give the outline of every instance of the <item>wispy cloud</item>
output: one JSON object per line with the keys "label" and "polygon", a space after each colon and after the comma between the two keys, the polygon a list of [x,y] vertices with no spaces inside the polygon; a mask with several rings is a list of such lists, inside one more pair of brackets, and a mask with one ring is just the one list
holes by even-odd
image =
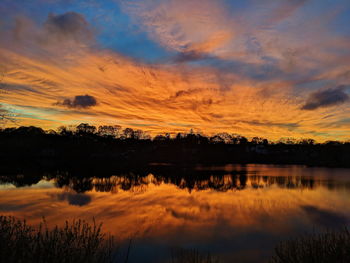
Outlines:
{"label": "wispy cloud", "polygon": [[188,1],[182,0],[170,0],[160,1],[155,0],[151,1],[135,1],[131,2],[123,1],[123,8],[135,18],[138,22],[142,24],[149,33],[151,37],[158,41],[167,48],[175,50],[179,52],[189,52],[208,53],[217,50],[230,40],[234,35],[234,28],[232,20],[222,4],[222,1],[198,0],[192,0]]}
{"label": "wispy cloud", "polygon": [[[190,0],[112,1],[119,5],[120,10],[109,10],[105,2],[92,0],[88,2],[88,10],[72,1],[60,6],[57,12],[44,1],[37,1],[46,8],[43,12],[18,9],[21,3],[14,0],[12,8],[0,9],[1,18],[0,61],[4,92],[1,97],[2,102],[21,113],[20,125],[35,124],[48,128],[64,124],[87,122],[98,125],[103,123],[137,127],[142,126],[151,133],[183,131],[190,128],[202,130],[209,134],[225,131],[244,134],[248,136],[263,135],[270,138],[314,136],[321,140],[335,137],[341,139],[350,127],[338,124],[340,120],[349,119],[350,111],[349,107],[332,107],[347,102],[349,98],[346,88],[339,84],[350,82],[349,66],[350,42],[348,29],[336,30],[335,22],[342,6],[350,5],[338,0],[331,9],[320,2],[300,0],[264,1],[208,1]],[[116,41],[131,43],[130,39],[139,41],[142,37],[168,52],[156,63],[145,63],[128,56],[127,52],[103,49],[104,41],[113,37],[114,31],[120,34],[119,27],[134,29],[115,36]],[[130,45],[131,50],[143,45],[142,41],[136,45]],[[112,19],[115,15],[122,17],[116,24]],[[95,10],[100,15],[90,15]],[[321,87],[336,87],[327,90]],[[53,6],[60,1],[52,1]]]}

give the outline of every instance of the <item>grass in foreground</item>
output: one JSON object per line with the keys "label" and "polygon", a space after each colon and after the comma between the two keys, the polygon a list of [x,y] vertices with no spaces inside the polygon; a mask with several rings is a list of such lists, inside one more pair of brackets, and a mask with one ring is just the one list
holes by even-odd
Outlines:
{"label": "grass in foreground", "polygon": [[[117,262],[117,247],[112,236],[107,236],[101,232],[101,224],[96,224],[95,222],[91,225],[81,220],[74,221],[70,223],[66,221],[65,226],[61,228],[57,227],[49,230],[44,219],[38,228],[27,225],[26,221],[22,221],[12,217],[0,216],[0,262],[15,263],[34,263],[32,262],[44,263],[48,262],[53,263],[63,262],[64,263],[102,263]],[[346,263],[350,262],[350,231],[345,227],[342,231],[331,231],[321,234],[316,234],[306,235],[287,241],[281,242],[275,249],[275,253],[270,262],[275,263]],[[217,263],[220,261],[209,254],[203,254],[194,249],[185,249],[177,248],[172,250],[170,263]],[[130,243],[126,257],[122,262],[127,263],[131,244]]]}
{"label": "grass in foreground", "polygon": [[56,227],[49,230],[44,219],[38,228],[27,225],[26,221],[22,221],[12,217],[0,216],[0,262],[5,262],[9,263],[16,262],[35,262],[42,263],[47,262],[54,263],[58,262],[71,263],[75,263],[114,262],[116,250],[116,246],[112,236],[107,236],[101,232],[101,224],[97,225],[95,222],[91,225],[82,220],[74,221],[70,224],[67,220],[63,228]]}
{"label": "grass in foreground", "polygon": [[271,261],[271,263],[333,263],[346,263],[350,262],[350,231],[345,227],[342,231],[329,231],[323,234],[317,234],[305,235],[292,240],[281,242],[275,249],[275,255]]}

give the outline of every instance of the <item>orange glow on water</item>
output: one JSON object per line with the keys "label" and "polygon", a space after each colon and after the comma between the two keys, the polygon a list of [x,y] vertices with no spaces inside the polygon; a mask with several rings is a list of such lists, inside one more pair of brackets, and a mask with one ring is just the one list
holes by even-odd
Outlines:
{"label": "orange glow on water", "polygon": [[[109,178],[87,178],[80,182],[73,178],[70,184],[60,189],[54,187],[55,181],[42,181],[31,187],[15,188],[10,185],[3,185],[0,189],[1,194],[0,207],[1,214],[25,218],[29,224],[39,224],[44,215],[49,226],[62,225],[65,221],[79,218],[91,221],[94,217],[97,222],[103,222],[103,230],[112,233],[120,243],[131,238],[137,243],[134,254],[142,253],[136,249],[148,243],[155,248],[160,244],[164,247],[196,245],[208,247],[208,251],[218,254],[230,261],[234,254],[251,261],[255,258],[269,255],[279,238],[305,232],[315,228],[321,229],[349,222],[350,214],[343,208],[349,206],[349,185],[347,169],[305,168],[298,166],[279,167],[259,165],[250,165],[244,167],[226,166],[227,176],[212,176],[202,180],[188,181],[184,179],[173,184],[166,179],[151,174],[136,180],[123,176],[113,176]],[[215,244],[221,244],[222,240],[230,240],[228,251],[216,251]],[[231,171],[248,171],[248,178],[230,175]],[[92,185],[91,190],[78,190],[80,185]],[[221,167],[212,167],[211,170],[224,169]],[[238,249],[235,244],[241,244],[242,249]],[[266,250],[261,250],[261,246],[266,246]]]}

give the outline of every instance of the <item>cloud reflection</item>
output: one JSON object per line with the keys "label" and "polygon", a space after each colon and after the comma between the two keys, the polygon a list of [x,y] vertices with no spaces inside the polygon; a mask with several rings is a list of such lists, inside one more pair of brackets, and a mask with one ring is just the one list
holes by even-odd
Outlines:
{"label": "cloud reflection", "polygon": [[[347,183],[341,180],[346,180],[347,169],[330,170],[325,168],[308,168],[293,166],[288,167],[254,166],[229,166],[223,167],[213,167],[206,169],[211,176],[206,178],[202,173],[195,181],[189,181],[185,176],[180,177],[156,175],[142,176],[133,174],[101,178],[75,178],[68,174],[57,177],[56,182],[50,181],[54,185],[61,188],[45,188],[25,187],[1,189],[0,209],[2,214],[26,218],[32,225],[40,222],[43,215],[51,225],[61,224],[68,219],[80,218],[90,220],[94,218],[99,222],[103,222],[104,230],[113,232],[119,241],[132,237],[140,248],[140,252],[135,245],[136,254],[142,255],[142,248],[147,244],[154,250],[167,248],[175,245],[188,246],[195,244],[231,261],[233,256],[254,261],[257,256],[268,257],[263,251],[272,251],[274,246],[282,236],[313,230],[315,225],[326,227],[336,227],[349,221],[350,215],[343,208],[349,206]],[[232,187],[232,177],[222,174],[248,173],[244,189],[240,186],[237,174],[237,186]],[[199,167],[198,171],[203,172],[204,167]],[[53,179],[46,173],[46,179]],[[215,175],[220,170],[221,176]]]}
{"label": "cloud reflection", "polygon": [[54,194],[50,196],[55,200],[60,201],[67,201],[70,205],[77,206],[83,206],[89,204],[91,201],[91,196],[88,195],[83,193],[61,192],[63,193]]}

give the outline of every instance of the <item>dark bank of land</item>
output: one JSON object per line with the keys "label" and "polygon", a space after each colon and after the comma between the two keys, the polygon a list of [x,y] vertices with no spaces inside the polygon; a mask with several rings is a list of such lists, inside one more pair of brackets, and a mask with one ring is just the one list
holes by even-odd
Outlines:
{"label": "dark bank of land", "polygon": [[113,126],[103,126],[96,132],[96,127],[81,123],[74,132],[61,127],[59,131],[45,131],[40,128],[32,127],[7,128],[0,131],[0,162],[3,168],[15,169],[21,167],[32,167],[44,169],[58,167],[84,167],[88,169],[107,167],[111,169],[126,167],[140,167],[152,163],[169,163],[188,166],[200,164],[207,165],[212,165],[232,163],[239,164],[257,163],[272,164],[296,164],[312,166],[337,167],[350,167],[350,142],[331,141],[320,144],[311,139],[297,141],[292,139],[272,143],[265,139],[257,137],[250,140],[242,136],[235,136],[223,133],[208,137],[193,133],[185,134],[178,134],[174,137],[159,135],[153,138],[146,136],[140,131],[135,131],[129,128],[119,132],[118,137],[113,133]]}

